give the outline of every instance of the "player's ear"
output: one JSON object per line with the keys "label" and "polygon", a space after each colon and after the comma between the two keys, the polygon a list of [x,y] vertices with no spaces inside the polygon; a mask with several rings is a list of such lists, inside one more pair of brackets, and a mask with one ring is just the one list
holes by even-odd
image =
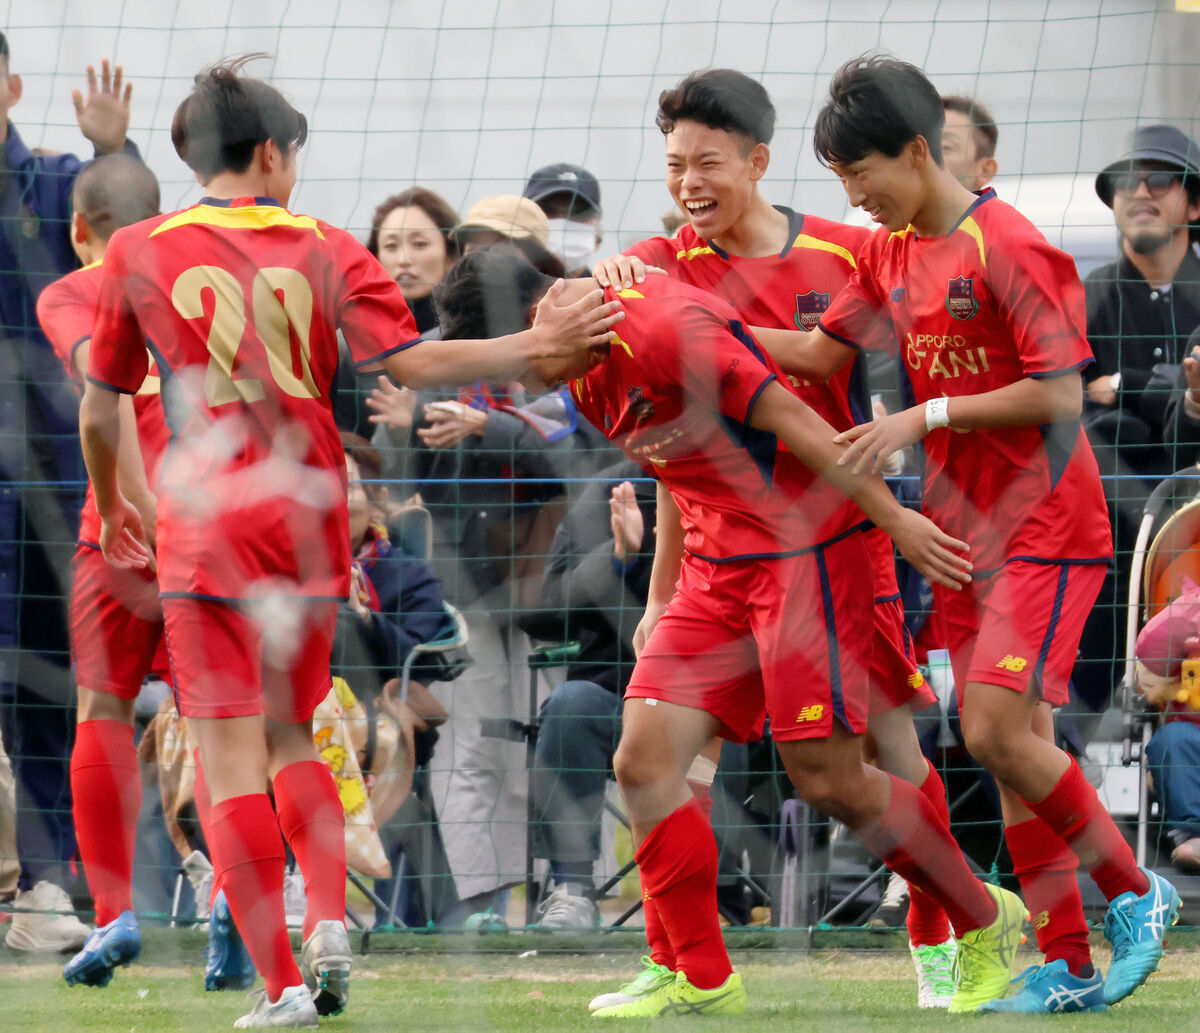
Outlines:
{"label": "player's ear", "polygon": [[982,180],[981,187],[986,186],[996,175],[998,168],[998,163],[994,157],[988,157],[981,160],[979,164],[979,173]]}
{"label": "player's ear", "polygon": [[751,150],[748,156],[751,179],[755,181],[761,179],[769,167],[770,153],[769,148],[765,143],[759,142]]}
{"label": "player's ear", "polygon": [[9,107],[14,104],[21,98],[23,90],[23,84],[20,75],[14,74],[8,74]]}
{"label": "player's ear", "polygon": [[911,167],[917,170],[921,169],[931,160],[931,156],[928,142],[923,135],[916,135],[906,146]]}
{"label": "player's ear", "polygon": [[70,238],[74,244],[82,245],[87,242],[89,229],[85,217],[77,210],[72,213],[70,224]]}

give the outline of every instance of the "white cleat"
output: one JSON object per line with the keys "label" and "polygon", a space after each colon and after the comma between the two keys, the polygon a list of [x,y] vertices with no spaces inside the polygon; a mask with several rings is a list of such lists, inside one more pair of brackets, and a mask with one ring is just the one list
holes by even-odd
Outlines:
{"label": "white cleat", "polygon": [[249,997],[257,998],[253,1010],[235,1021],[234,1028],[313,1028],[318,1026],[318,1014],[309,991],[303,984],[285,988],[275,1003],[269,1002],[265,988],[253,992]]}
{"label": "white cleat", "polygon": [[306,985],[315,1004],[316,1013],[323,1016],[340,1014],[344,1009],[349,998],[349,979],[352,962],[352,956],[345,923],[334,920],[319,921],[313,932],[304,942],[300,967]]}

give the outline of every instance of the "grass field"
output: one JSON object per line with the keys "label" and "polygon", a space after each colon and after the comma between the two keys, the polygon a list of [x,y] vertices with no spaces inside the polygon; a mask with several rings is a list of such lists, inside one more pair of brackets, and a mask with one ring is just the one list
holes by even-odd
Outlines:
{"label": "grass field", "polygon": [[[870,1033],[926,1033],[932,1024],[960,1029],[981,1024],[1007,1032],[1033,1030],[1168,1033],[1200,1032],[1200,952],[1192,945],[1169,954],[1151,984],[1107,1014],[1024,1019],[1006,1016],[951,1016],[917,1010],[908,953],[897,950],[821,950],[810,953],[790,948],[734,950],[734,963],[744,976],[750,996],[750,1013],[738,1019],[679,1019],[655,1023],[655,1029],[721,1025],[745,1033],[771,1030]],[[415,1033],[419,1031],[526,1033],[596,1029],[599,1023],[585,1009],[589,998],[626,980],[636,966],[636,938],[595,953],[569,953],[558,945],[523,958],[508,938],[473,940],[486,950],[470,951],[471,941],[378,951],[357,959],[351,1006],[344,1015],[321,1022],[330,1033]],[[121,971],[107,989],[67,988],[60,978],[60,964],[45,958],[30,963],[10,954],[0,956],[0,1031],[7,1033],[148,1033],[225,1031],[248,1007],[242,993],[204,993],[199,935],[150,929],[142,962]],[[1035,960],[1031,953],[1018,959],[1022,966]],[[1097,961],[1106,965],[1107,955],[1098,950]]]}

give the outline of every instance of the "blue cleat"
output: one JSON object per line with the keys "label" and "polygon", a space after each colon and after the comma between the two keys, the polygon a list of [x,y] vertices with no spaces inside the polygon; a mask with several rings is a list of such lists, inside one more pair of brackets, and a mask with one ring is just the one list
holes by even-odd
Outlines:
{"label": "blue cleat", "polygon": [[141,939],[136,919],[132,911],[126,910],[111,922],[92,931],[79,952],[64,966],[63,977],[69,986],[80,984],[99,987],[105,986],[111,981],[116,966],[126,966],[138,957],[141,947]]}
{"label": "blue cleat", "polygon": [[231,914],[227,900],[223,891],[219,891],[213,901],[209,923],[209,938],[206,950],[205,991],[244,990],[253,985],[256,977],[256,970]]}
{"label": "blue cleat", "polygon": [[1014,979],[1013,983],[1023,983],[1022,989],[1012,997],[993,1000],[982,1005],[977,1010],[981,1013],[1009,1013],[1040,1014],[1107,1011],[1107,1006],[1104,1000],[1104,981],[1098,969],[1089,980],[1072,974],[1065,960],[1059,959],[1042,966],[1031,966]]}
{"label": "blue cleat", "polygon": [[1103,932],[1113,948],[1113,959],[1104,988],[1104,1001],[1110,1005],[1123,1000],[1143,984],[1156,969],[1163,955],[1165,929],[1177,923],[1181,900],[1173,885],[1150,870],[1141,868],[1150,884],[1147,892],[1139,897],[1128,891],[1110,901]]}

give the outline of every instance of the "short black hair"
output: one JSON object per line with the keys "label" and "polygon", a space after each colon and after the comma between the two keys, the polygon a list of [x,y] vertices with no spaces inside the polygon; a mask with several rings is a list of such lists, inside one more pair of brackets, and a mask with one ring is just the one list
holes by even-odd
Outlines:
{"label": "short black hair", "polygon": [[733,69],[709,68],[690,73],[674,87],[660,94],[656,124],[665,136],[672,132],[679,121],[694,121],[712,128],[740,134],[757,143],[769,144],[774,134],[776,111],[767,92],[761,83]]}
{"label": "short black hair", "polygon": [[73,206],[100,240],[107,241],[117,229],[160,214],[160,189],[155,175],[143,161],[125,153],[115,153],[100,157],[85,165],[76,177],[73,189]]}
{"label": "short black hair", "polygon": [[529,325],[529,311],[556,280],[534,268],[520,250],[506,243],[473,251],[456,263],[434,290],[433,295],[443,339],[487,339],[524,331]]}
{"label": "short black hair", "polygon": [[917,66],[883,55],[864,55],[847,62],[834,74],[826,102],[817,117],[814,128],[814,151],[823,164],[847,165],[860,160],[874,150],[895,159],[907,144],[918,136],[924,137],[935,163],[942,165],[941,141],[944,113],[941,97],[923,72]]}
{"label": "short black hair", "polygon": [[994,157],[998,140],[998,127],[989,110],[981,103],[973,98],[963,95],[948,95],[942,97],[943,111],[952,111],[965,116],[969,121],[973,136],[977,155],[984,158]]}
{"label": "short black hair", "polygon": [[263,81],[240,75],[245,63],[269,55],[255,53],[218,63],[196,74],[194,91],[176,108],[171,129],[172,141],[179,156],[204,180],[226,171],[240,173],[247,169],[259,144],[272,140],[285,155],[293,148],[301,148],[307,137],[307,120],[275,89]]}

